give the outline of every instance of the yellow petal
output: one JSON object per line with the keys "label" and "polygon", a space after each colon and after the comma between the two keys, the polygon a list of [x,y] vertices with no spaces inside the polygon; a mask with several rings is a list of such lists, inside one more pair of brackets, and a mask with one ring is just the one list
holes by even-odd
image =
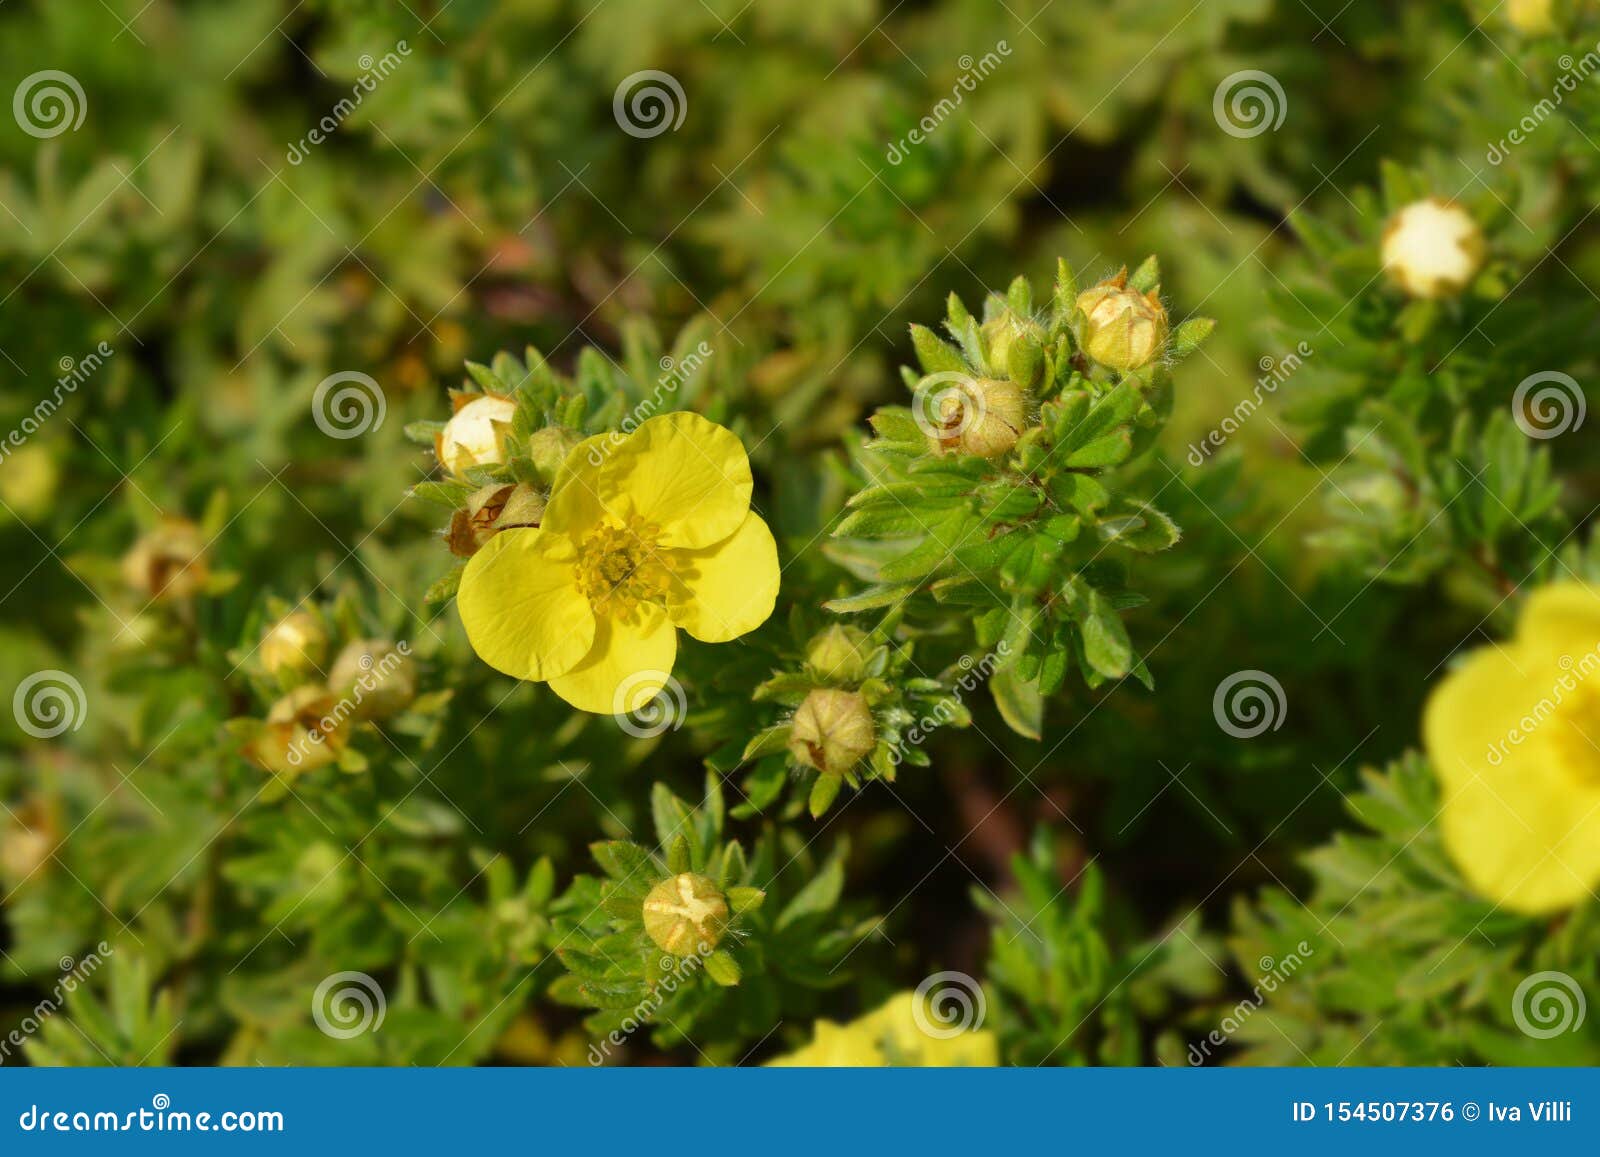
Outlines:
{"label": "yellow petal", "polygon": [[1586,652],[1593,652],[1600,644],[1600,588],[1567,581],[1550,584],[1534,590],[1528,597],[1520,614],[1517,626],[1517,640],[1551,654],[1564,654],[1576,661]]}
{"label": "yellow petal", "polygon": [[706,549],[670,551],[667,562],[674,578],[669,593],[669,612],[674,622],[698,639],[707,642],[726,642],[758,627],[771,615],[779,588],[780,574],[775,541],[765,522],[752,511],[730,537]]}
{"label": "yellow petal", "polygon": [[526,680],[544,680],[572,669],[590,651],[597,629],[589,603],[577,588],[574,566],[576,550],[568,539],[534,527],[502,531],[490,539],[468,562],[459,587],[456,603],[472,647],[484,661],[504,673]]}
{"label": "yellow petal", "polygon": [[605,513],[599,497],[601,467],[620,444],[617,434],[600,434],[583,440],[569,452],[555,478],[541,524],[545,530],[580,539],[602,520]]}
{"label": "yellow petal", "polygon": [[1600,877],[1600,786],[1585,758],[1574,759],[1559,706],[1571,692],[1560,690],[1565,673],[1542,648],[1518,646],[1479,649],[1441,683],[1430,698],[1424,716],[1424,741],[1443,790],[1442,832],[1447,849],[1469,883],[1482,894],[1515,912],[1542,913],[1584,900]]}
{"label": "yellow petal", "polygon": [[661,608],[642,604],[628,620],[611,617],[598,618],[592,648],[574,668],[550,680],[551,688],[570,705],[591,713],[614,715],[638,711],[667,685],[676,656],[676,629]]}
{"label": "yellow petal", "polygon": [[648,419],[610,454],[600,472],[598,494],[608,512],[619,517],[636,515],[660,528],[665,547],[693,549],[707,547],[728,538],[740,527],[749,508],[753,478],[742,442],[730,431],[694,413],[677,412]]}

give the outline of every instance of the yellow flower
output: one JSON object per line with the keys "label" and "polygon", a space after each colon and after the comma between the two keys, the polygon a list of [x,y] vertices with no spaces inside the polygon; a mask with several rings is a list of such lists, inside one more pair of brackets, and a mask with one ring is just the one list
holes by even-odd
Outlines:
{"label": "yellow flower", "polygon": [[[813,1042],[768,1063],[774,1067],[991,1067],[999,1064],[997,1040],[992,1033],[975,1029],[946,1035],[950,1031],[918,1004],[923,998],[910,991],[897,994],[879,1009],[847,1024],[817,1020]],[[931,1026],[939,1035],[931,1035],[923,1025]]]}
{"label": "yellow flower", "polygon": [[681,412],[650,418],[619,443],[612,435],[597,435],[577,445],[565,459],[539,528],[504,530],[470,558],[459,586],[458,605],[470,642],[481,658],[500,671],[522,679],[547,681],[560,697],[581,710],[605,714],[629,713],[649,702],[666,684],[676,656],[678,627],[704,642],[725,642],[753,630],[771,615],[780,581],[776,545],[765,522],[749,509],[752,481],[747,455],[735,434],[693,413]]}
{"label": "yellow flower", "polygon": [[1390,219],[1382,239],[1381,251],[1383,268],[1406,293],[1419,298],[1440,298],[1460,293],[1467,287],[1484,261],[1485,243],[1481,229],[1466,211],[1440,198],[1431,197],[1406,205]]}
{"label": "yellow flower", "polygon": [[1442,829],[1446,847],[1473,888],[1509,909],[1534,915],[1565,907],[1587,898],[1600,877],[1600,588],[1564,581],[1534,591],[1523,608],[1514,637],[1504,644],[1476,650],[1434,690],[1425,710],[1423,738],[1443,790]]}

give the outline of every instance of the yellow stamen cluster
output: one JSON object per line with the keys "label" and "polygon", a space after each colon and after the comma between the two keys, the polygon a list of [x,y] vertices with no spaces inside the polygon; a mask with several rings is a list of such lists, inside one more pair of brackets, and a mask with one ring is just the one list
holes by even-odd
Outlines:
{"label": "yellow stamen cluster", "polygon": [[633,612],[640,603],[664,604],[669,589],[672,574],[659,547],[659,527],[635,517],[619,525],[603,525],[588,535],[580,545],[577,566],[578,585],[596,613],[624,617]]}

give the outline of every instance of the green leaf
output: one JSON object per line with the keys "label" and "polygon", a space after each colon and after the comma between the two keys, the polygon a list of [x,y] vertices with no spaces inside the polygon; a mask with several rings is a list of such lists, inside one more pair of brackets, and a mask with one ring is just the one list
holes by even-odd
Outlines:
{"label": "green leaf", "polygon": [[1014,670],[1003,669],[995,672],[989,679],[989,689],[1001,717],[1015,733],[1034,740],[1041,740],[1044,710],[1044,700],[1037,683],[1022,680]]}

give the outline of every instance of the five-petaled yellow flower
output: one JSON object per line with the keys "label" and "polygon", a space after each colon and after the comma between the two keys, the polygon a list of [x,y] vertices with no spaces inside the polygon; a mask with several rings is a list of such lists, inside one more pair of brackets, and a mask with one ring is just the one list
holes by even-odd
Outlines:
{"label": "five-petaled yellow flower", "polygon": [[1473,652],[1432,694],[1424,715],[1425,744],[1443,789],[1442,832],[1452,856],[1473,888],[1511,910],[1532,914],[1549,912],[1586,899],[1600,877],[1600,589],[1571,581],[1543,587],[1529,595],[1511,641]]}
{"label": "five-petaled yellow flower", "polygon": [[603,714],[630,713],[650,701],[666,684],[675,661],[677,627],[705,642],[725,642],[753,630],[771,615],[780,582],[775,541],[764,521],[750,509],[752,479],[747,454],[735,434],[691,412],[651,417],[625,438],[600,434],[577,445],[563,462],[539,527],[498,532],[469,560],[459,588],[458,607],[473,649],[491,666],[518,678],[548,682],[559,696],[581,710]]}

